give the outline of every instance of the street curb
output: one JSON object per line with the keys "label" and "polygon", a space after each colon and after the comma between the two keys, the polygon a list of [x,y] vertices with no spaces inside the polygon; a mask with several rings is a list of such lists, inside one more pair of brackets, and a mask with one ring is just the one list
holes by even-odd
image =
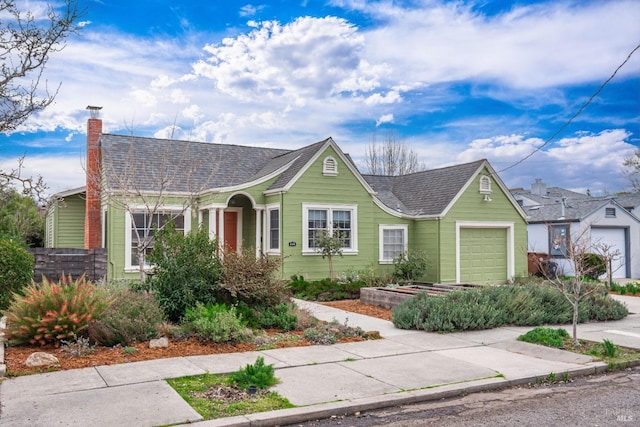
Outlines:
{"label": "street curb", "polygon": [[[547,376],[531,376],[509,380],[498,377],[466,382],[436,386],[424,389],[401,392],[391,395],[386,395],[346,401],[326,403],[316,405],[218,419],[182,424],[183,427],[194,425],[201,427],[271,427],[299,423],[336,416],[343,416],[350,415],[360,412],[386,408],[403,405],[407,405],[461,396],[468,394],[492,390],[498,390],[525,384],[544,382]],[[566,372],[569,378],[573,378],[595,374],[600,374],[610,370],[609,364],[602,362],[593,362],[589,366],[571,369],[567,371],[555,373],[558,377]],[[640,359],[625,364],[615,366],[614,369],[636,366],[640,365]]]}

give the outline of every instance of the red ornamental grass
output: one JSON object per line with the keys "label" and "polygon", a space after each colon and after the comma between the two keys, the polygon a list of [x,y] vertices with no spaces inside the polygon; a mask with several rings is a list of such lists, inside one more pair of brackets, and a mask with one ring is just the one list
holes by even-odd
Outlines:
{"label": "red ornamental grass", "polygon": [[58,284],[43,279],[43,284],[32,283],[24,291],[24,295],[14,294],[12,302],[6,312],[8,323],[8,337],[18,343],[27,343],[44,345],[48,343],[59,345],[60,340],[67,339],[87,326],[91,320],[101,315],[111,303],[111,299],[102,291],[96,288],[83,277],[75,281],[70,277],[61,280]]}

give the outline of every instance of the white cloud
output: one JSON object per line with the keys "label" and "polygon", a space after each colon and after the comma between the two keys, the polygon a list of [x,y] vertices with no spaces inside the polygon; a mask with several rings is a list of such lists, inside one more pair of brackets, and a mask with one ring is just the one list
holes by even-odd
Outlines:
{"label": "white cloud", "polygon": [[381,124],[386,123],[392,123],[394,119],[394,118],[393,114],[383,114],[376,122],[376,127],[379,127]]}
{"label": "white cloud", "polygon": [[384,95],[377,93],[370,96],[365,100],[365,104],[370,105],[384,104],[388,104],[398,102],[400,102],[402,99],[398,91],[393,90]]}

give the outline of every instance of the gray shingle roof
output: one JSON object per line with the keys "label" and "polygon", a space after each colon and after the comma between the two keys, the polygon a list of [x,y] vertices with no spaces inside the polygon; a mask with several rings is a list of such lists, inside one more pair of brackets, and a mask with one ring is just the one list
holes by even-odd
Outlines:
{"label": "gray shingle roof", "polygon": [[442,214],[450,203],[459,193],[469,180],[487,160],[483,160],[400,176],[387,177],[364,175],[365,179],[378,194],[379,199],[388,207],[395,210],[399,207],[402,212],[412,215],[435,215]]}
{"label": "gray shingle roof", "polygon": [[539,205],[524,208],[529,216],[529,222],[533,223],[538,222],[576,221],[581,221],[598,209],[610,203],[610,199],[602,198],[588,198],[566,199],[565,202],[564,216],[563,217],[562,201],[557,199],[550,199]]}
{"label": "gray shingle roof", "polygon": [[171,192],[192,192],[212,188],[236,185],[248,182],[275,170],[281,166],[273,159],[288,154],[290,150],[221,144],[193,142],[106,134],[101,134],[100,139],[102,147],[102,160],[109,188],[117,190],[125,186],[133,187],[141,191],[157,191],[160,183],[164,182],[164,190]]}

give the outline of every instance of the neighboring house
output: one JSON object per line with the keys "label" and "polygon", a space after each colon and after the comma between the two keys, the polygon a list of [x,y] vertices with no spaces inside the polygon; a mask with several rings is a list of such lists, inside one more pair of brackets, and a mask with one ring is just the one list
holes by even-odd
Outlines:
{"label": "neighboring house", "polygon": [[612,198],[600,197],[593,197],[556,187],[548,187],[538,178],[530,190],[513,189],[512,193],[527,213],[529,217],[528,234],[528,251],[546,253],[557,263],[561,273],[572,275],[573,271],[566,258],[568,238],[575,241],[582,235],[584,244],[588,246],[589,251],[598,252],[598,247],[602,244],[609,246],[611,252],[618,251],[618,255],[612,262],[613,278],[625,278],[640,277],[640,220]]}
{"label": "neighboring house", "polygon": [[80,249],[84,248],[84,229],[83,225],[85,216],[85,197],[86,187],[81,187],[59,193],[54,196],[46,210],[45,218],[46,224],[45,242],[44,247],[73,248]]}
{"label": "neighboring house", "polygon": [[[86,248],[105,246],[108,250],[109,278],[135,278],[138,270],[134,225],[150,221],[160,225],[170,216],[178,216],[178,229],[186,231],[201,227],[231,250],[249,249],[257,254],[279,255],[282,259],[281,276],[286,279],[295,274],[316,280],[328,276],[328,262],[317,253],[316,240],[323,231],[339,229],[343,240],[343,256],[334,258],[334,271],[339,272],[390,268],[394,257],[409,250],[425,251],[430,266],[422,281],[444,283],[503,283],[515,277],[527,274],[526,243],[526,215],[486,160],[395,177],[362,175],[351,160],[331,138],[294,150],[180,141],[102,134],[100,120],[92,117],[88,124],[88,169],[85,227],[79,219],[75,226],[84,229]],[[153,218],[145,218],[141,196],[149,200],[160,200],[163,204]],[[63,209],[77,209],[79,218],[81,207],[52,205],[50,216],[61,216]],[[60,235],[65,233],[60,224],[52,220],[50,234]],[[163,190],[163,198],[156,197],[160,185]],[[124,204],[135,214],[128,214]]]}

